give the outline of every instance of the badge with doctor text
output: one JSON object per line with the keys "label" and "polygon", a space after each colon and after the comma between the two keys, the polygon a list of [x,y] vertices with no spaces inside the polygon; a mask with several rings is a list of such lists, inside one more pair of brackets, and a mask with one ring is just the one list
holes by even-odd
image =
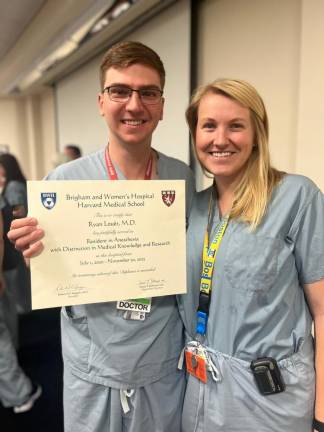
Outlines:
{"label": "badge with doctor text", "polygon": [[150,298],[139,298],[141,299],[123,300],[117,302],[117,309],[125,311],[123,315],[124,319],[139,320],[144,321],[146,317],[145,314],[150,312],[152,299]]}

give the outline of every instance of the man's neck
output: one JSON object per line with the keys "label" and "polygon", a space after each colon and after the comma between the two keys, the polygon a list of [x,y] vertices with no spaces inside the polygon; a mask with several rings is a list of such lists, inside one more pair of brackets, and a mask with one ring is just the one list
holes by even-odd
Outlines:
{"label": "man's neck", "polygon": [[[136,144],[128,146],[123,146],[115,145],[112,141],[109,145],[109,154],[111,159],[113,163],[117,165],[119,169],[123,174],[126,179],[133,180],[144,179],[150,157],[152,154],[150,144]],[[153,170],[155,166],[155,163],[153,163]]]}

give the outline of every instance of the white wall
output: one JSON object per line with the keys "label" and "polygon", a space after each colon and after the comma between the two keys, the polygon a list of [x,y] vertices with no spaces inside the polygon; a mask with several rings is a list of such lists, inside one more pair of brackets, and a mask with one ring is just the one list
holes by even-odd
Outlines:
{"label": "white wall", "polygon": [[62,149],[67,144],[75,144],[81,147],[84,154],[92,152],[106,144],[107,138],[105,123],[99,115],[97,104],[97,97],[99,89],[99,71],[100,57],[96,59],[56,84],[56,104],[57,126],[59,148]]}
{"label": "white wall", "polygon": [[304,0],[302,3],[302,22],[300,42],[301,42],[300,49],[301,53],[300,58],[299,85],[298,118],[297,124],[298,128],[296,151],[296,171],[312,178],[321,188],[324,193],[324,149],[322,127],[324,116],[324,57],[323,53],[324,39],[324,28],[323,24],[324,10],[324,0]]}
{"label": "white wall", "polygon": [[[182,0],[149,21],[127,37],[128,40],[136,40],[146,44],[158,52],[164,63],[167,74],[165,92],[166,99],[164,117],[153,137],[153,147],[168,154],[189,162],[188,132],[184,118],[184,112],[188,102],[190,87],[190,4],[189,0]],[[99,89],[99,66],[102,55],[85,66],[58,82],[56,86],[57,94],[57,108],[59,145],[61,149],[68,143],[74,143],[81,146],[85,154],[95,150],[107,144],[106,122],[99,115],[97,107],[97,96]]]}
{"label": "white wall", "polygon": [[[20,127],[18,127],[20,122],[19,107],[19,100],[11,99],[0,99],[0,145],[8,145],[10,153],[16,153],[21,145],[21,141],[23,138],[23,134]],[[24,101],[21,102],[24,104]]]}
{"label": "white wall", "polygon": [[17,158],[21,166],[24,173],[28,179],[41,179],[49,170],[53,168],[52,161],[56,151],[55,117],[54,106],[54,102],[52,89],[46,89],[42,94],[38,95],[16,98],[4,98],[0,99],[0,144],[8,145],[10,153],[14,154]]}
{"label": "white wall", "polygon": [[18,99],[1,98],[0,101],[0,144],[8,146],[9,152],[16,156],[20,164],[22,169],[26,176],[29,176],[29,172],[30,168],[29,163],[29,142],[27,136],[27,130],[25,112],[25,98]]}
{"label": "white wall", "polygon": [[54,160],[56,155],[57,149],[57,140],[56,133],[55,114],[54,92],[51,87],[43,92],[39,97],[40,109],[40,121],[42,125],[41,137],[40,137],[42,149],[42,159],[41,164],[42,170],[41,175],[42,177],[50,171],[53,167],[53,158]]}
{"label": "white wall", "polygon": [[324,152],[319,135],[319,127],[323,120],[324,104],[322,93],[324,86],[324,58],[321,54],[324,40],[324,27],[320,24],[324,13],[324,2],[320,0],[206,0],[200,3],[199,16],[198,63],[198,77],[200,83],[205,83],[221,77],[238,78],[245,79],[255,86],[265,101],[270,121],[270,149],[274,166],[285,171],[302,173],[312,178],[324,190],[324,172],[323,168]]}

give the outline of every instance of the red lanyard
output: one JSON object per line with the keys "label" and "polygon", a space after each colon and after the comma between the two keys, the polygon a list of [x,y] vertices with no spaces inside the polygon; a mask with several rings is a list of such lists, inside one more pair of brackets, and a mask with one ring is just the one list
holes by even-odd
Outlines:
{"label": "red lanyard", "polygon": [[[106,147],[105,154],[105,159],[108,176],[111,180],[118,180],[118,176],[112,161],[109,154],[108,147]],[[144,180],[150,180],[152,175],[153,159],[152,151],[151,154],[147,164]]]}

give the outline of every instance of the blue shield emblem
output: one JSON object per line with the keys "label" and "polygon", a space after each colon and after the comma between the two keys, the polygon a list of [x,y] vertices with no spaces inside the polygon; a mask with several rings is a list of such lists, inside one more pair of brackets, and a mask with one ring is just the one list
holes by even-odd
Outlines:
{"label": "blue shield emblem", "polygon": [[41,193],[41,201],[43,205],[46,209],[50,210],[55,206],[56,202],[56,193]]}

